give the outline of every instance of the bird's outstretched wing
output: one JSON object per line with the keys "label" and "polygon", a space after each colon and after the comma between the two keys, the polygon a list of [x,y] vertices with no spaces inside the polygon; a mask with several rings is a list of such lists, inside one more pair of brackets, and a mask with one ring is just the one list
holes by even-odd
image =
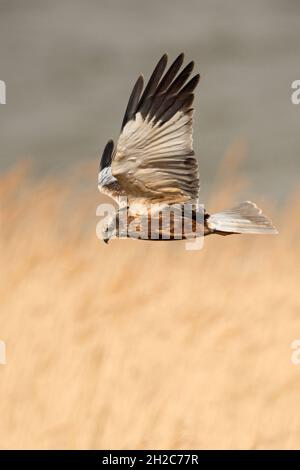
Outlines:
{"label": "bird's outstretched wing", "polygon": [[143,92],[143,79],[142,74],[138,79],[131,94],[123,120],[121,132],[115,151],[111,151],[112,160],[111,164],[112,174],[126,193],[130,203],[138,202],[183,202],[197,199],[199,190],[199,178],[197,161],[194,155],[192,135],[193,115],[192,105],[194,97],[194,90],[198,83],[200,76],[196,75],[187,82],[195,64],[191,62],[178,74],[183,63],[184,55],[180,54],[164,75],[167,62],[166,53],[159,61]]}
{"label": "bird's outstretched wing", "polygon": [[109,140],[106,145],[102,154],[99,167],[99,173],[106,168],[111,166],[113,150],[114,150],[114,144],[113,140]]}

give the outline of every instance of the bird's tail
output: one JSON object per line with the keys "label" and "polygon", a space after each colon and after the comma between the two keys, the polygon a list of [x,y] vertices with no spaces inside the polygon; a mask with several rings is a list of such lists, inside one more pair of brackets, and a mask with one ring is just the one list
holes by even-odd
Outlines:
{"label": "bird's tail", "polygon": [[278,232],[269,219],[263,215],[261,210],[253,203],[249,201],[246,201],[241,203],[237,206],[221,212],[207,216],[206,223],[210,233],[216,233],[221,235],[234,234],[277,234]]}

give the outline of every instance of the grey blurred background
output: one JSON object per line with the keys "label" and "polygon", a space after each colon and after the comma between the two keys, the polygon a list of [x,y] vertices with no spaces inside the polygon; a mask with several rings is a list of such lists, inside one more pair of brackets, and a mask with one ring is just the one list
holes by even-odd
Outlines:
{"label": "grey blurred background", "polygon": [[76,163],[95,162],[95,180],[91,181],[94,190],[96,182],[96,159],[109,138],[117,138],[126,103],[133,84],[141,71],[147,77],[163,52],[168,51],[171,60],[180,52],[185,52],[187,60],[194,59],[202,78],[197,94],[194,145],[200,161],[201,181],[204,194],[209,188],[215,173],[229,146],[242,138],[248,147],[248,156],[242,169],[250,179],[249,196],[255,191],[279,201],[283,201],[299,180],[300,134],[300,107],[291,104],[291,82],[300,78],[300,2],[296,0],[256,0],[252,1],[230,0],[148,0],[86,0],[53,0],[49,1],[25,0],[0,0],[0,79],[5,80],[7,87],[7,105],[0,105],[0,172],[24,158],[33,159],[38,177],[54,172],[63,176],[73,169]]}

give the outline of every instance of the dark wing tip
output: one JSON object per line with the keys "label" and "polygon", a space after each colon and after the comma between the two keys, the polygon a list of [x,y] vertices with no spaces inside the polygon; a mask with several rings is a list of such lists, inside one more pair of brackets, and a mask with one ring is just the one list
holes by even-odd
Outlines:
{"label": "dark wing tip", "polygon": [[135,116],[144,84],[144,79],[142,74],[140,74],[134,86],[129,99],[123,120],[121,128],[121,131],[127,123],[128,122]]}
{"label": "dark wing tip", "polygon": [[193,93],[199,82],[200,78],[200,74],[197,74],[181,89],[178,95],[179,97],[185,94],[192,93]]}
{"label": "dark wing tip", "polygon": [[170,85],[165,93],[164,99],[159,102],[151,116],[154,119],[154,123],[160,122],[161,125],[173,117],[178,111],[187,112],[193,101],[194,97],[194,91],[200,79],[200,75],[198,74],[188,81],[194,66],[194,62],[190,61],[186,66]]}
{"label": "dark wing tip", "polygon": [[185,72],[190,74],[194,68],[195,63],[192,59],[192,61],[190,61],[187,65],[184,70]]}
{"label": "dark wing tip", "polygon": [[198,74],[196,74],[194,78],[196,81],[196,85],[194,86],[197,86],[201,78],[201,76],[199,72]]}
{"label": "dark wing tip", "polygon": [[102,171],[104,168],[109,167],[111,166],[113,149],[114,149],[114,144],[113,140],[109,140],[106,145],[103,152],[100,162],[99,169],[99,171]]}
{"label": "dark wing tip", "polygon": [[168,60],[168,54],[164,52],[154,69],[145,88],[143,91],[144,81],[143,76],[140,75],[134,87],[130,97],[124,117],[121,129],[140,112],[144,119],[148,116],[149,119],[154,119],[154,122],[158,122],[162,116],[166,119],[170,119],[176,110],[187,111],[187,106],[190,102],[190,98],[200,79],[199,73],[189,80],[191,74],[194,67],[194,61],[191,61],[179,72],[184,60],[184,53],[182,52],[177,57],[164,75]]}

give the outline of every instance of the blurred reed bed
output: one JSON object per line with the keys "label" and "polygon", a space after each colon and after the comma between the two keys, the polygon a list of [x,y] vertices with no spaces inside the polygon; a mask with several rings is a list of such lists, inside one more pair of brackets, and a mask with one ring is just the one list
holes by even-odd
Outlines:
{"label": "blurred reed bed", "polygon": [[[112,448],[300,448],[300,418],[299,403],[300,367],[291,363],[291,342],[300,336],[299,256],[300,252],[299,228],[300,193],[292,195],[286,206],[280,210],[257,197],[256,201],[273,220],[280,232],[279,236],[254,236],[206,237],[202,251],[185,251],[183,242],[163,243],[114,239],[108,246],[96,238],[96,206],[104,199],[97,192],[95,182],[97,164],[82,167],[63,181],[53,178],[33,179],[28,164],[22,164],[0,177],[1,226],[0,239],[1,304],[0,339],[7,343],[7,364],[0,367],[0,448],[15,448]],[[239,176],[239,165],[244,149],[238,143],[228,153],[212,188],[212,197],[206,206],[212,211],[240,201],[238,193],[245,183]]]}

